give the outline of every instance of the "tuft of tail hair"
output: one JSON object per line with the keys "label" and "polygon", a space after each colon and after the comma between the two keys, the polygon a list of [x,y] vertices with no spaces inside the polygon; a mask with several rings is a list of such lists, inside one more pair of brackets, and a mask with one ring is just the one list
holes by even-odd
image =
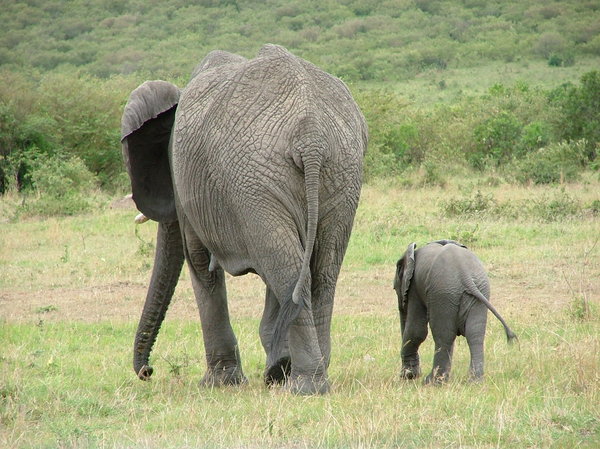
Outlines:
{"label": "tuft of tail hair", "polygon": [[282,351],[283,344],[287,336],[287,333],[292,322],[299,316],[303,303],[296,303],[289,299],[282,304],[275,323],[274,332],[271,342],[270,357],[274,360],[278,359]]}
{"label": "tuft of tail hair", "polygon": [[517,335],[509,328],[506,329],[507,340],[508,344],[518,343],[519,341]]}

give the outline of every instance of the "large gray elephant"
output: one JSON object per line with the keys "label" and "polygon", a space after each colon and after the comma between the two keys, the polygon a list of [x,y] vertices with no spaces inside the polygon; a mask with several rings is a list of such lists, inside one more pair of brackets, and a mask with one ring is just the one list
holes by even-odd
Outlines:
{"label": "large gray elephant", "polygon": [[140,379],[147,379],[154,371],[149,365],[149,356],[170,302],[185,258],[188,264],[201,320],[208,369],[201,383],[209,385],[237,384],[245,382],[237,341],[231,326],[227,303],[224,271],[236,276],[251,272],[259,275],[266,284],[265,306],[258,333],[267,355],[265,381],[269,384],[285,382],[290,391],[302,394],[325,393],[329,388],[327,373],[330,357],[330,327],[335,287],[353,223],[361,187],[362,163],[367,143],[367,129],[363,115],[343,82],[277,45],[265,45],[252,60],[220,50],[209,53],[196,69],[184,90],[164,81],[147,81],[132,92],[122,117],[122,146],[136,206],[146,216],[159,222],[155,260],[152,276],[134,344],[134,369]]}
{"label": "large gray elephant", "polygon": [[475,255],[464,246],[450,239],[432,242],[415,251],[416,243],[411,243],[402,257],[397,263],[394,285],[398,299],[402,337],[402,347],[401,351],[402,365],[401,377],[412,379],[420,375],[420,367],[418,349],[427,336],[429,323],[435,344],[435,352],[432,372],[425,378],[425,383],[441,383],[449,378],[453,348],[456,336],[461,335],[466,336],[471,356],[469,375],[474,381],[483,377],[484,351],[484,342],[488,309],[500,320],[504,327],[509,343],[517,337],[489,301],[490,292],[489,281],[483,265]]}

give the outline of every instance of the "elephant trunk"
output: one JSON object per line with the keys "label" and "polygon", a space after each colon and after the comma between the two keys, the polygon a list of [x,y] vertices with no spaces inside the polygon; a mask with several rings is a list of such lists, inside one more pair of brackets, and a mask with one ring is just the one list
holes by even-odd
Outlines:
{"label": "elephant trunk", "polygon": [[157,237],[157,244],[153,271],[145,303],[136,334],[134,346],[134,358],[133,363],[135,372],[141,380],[146,380],[152,375],[153,369],[149,365],[149,356],[171,300],[180,275],[184,260],[183,245],[179,223],[177,221],[168,223],[159,223]]}

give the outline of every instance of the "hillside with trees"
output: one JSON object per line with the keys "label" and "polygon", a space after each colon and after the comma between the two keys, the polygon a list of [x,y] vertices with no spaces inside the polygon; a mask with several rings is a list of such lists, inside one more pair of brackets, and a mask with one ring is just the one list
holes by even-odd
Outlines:
{"label": "hillside with trees", "polygon": [[94,192],[120,192],[128,189],[120,155],[119,124],[122,108],[130,91],[146,79],[166,79],[183,87],[192,69],[205,54],[217,48],[252,57],[265,42],[277,43],[348,82],[368,120],[371,137],[365,179],[399,176],[408,167],[419,168],[422,177],[414,183],[444,183],[443,168],[455,163],[467,170],[489,170],[502,181],[547,183],[575,180],[584,169],[595,169],[600,123],[600,4],[592,0],[543,1],[421,0],[265,1],[219,0],[183,1],[98,0],[90,1],[29,0],[20,2],[1,1],[0,77],[0,192],[27,196],[19,213],[73,213],[88,208]]}
{"label": "hillside with trees", "polygon": [[430,68],[474,67],[493,61],[543,60],[554,66],[572,65],[579,59],[600,56],[600,4],[592,0],[571,0],[558,2],[505,0],[490,2],[479,0],[446,1],[434,0],[333,0],[296,2],[288,0],[203,0],[196,2],[184,1],[99,0],[93,1],[30,0],[21,2],[3,1],[2,12],[3,33],[0,39],[0,67],[79,71],[102,78],[117,74],[145,73],[160,77],[187,76],[197,61],[210,50],[217,48],[252,56],[261,43],[272,42],[280,44],[338,76],[350,81],[402,81]]}

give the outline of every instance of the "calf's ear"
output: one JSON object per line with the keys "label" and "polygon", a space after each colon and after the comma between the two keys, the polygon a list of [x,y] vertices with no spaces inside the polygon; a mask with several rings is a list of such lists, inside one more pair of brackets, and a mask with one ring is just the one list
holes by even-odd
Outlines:
{"label": "calf's ear", "polygon": [[414,274],[415,262],[415,253],[416,243],[409,244],[406,251],[401,259],[397,262],[397,269],[395,283],[394,287],[398,293],[401,309],[405,309],[408,301],[408,292],[410,287],[410,283]]}
{"label": "calf's ear", "polygon": [[169,158],[170,139],[181,89],[166,81],[146,81],[132,92],[124,109],[121,124],[121,138],[123,157],[131,183],[133,199],[138,209],[148,218],[161,222],[171,222],[177,220]]}

